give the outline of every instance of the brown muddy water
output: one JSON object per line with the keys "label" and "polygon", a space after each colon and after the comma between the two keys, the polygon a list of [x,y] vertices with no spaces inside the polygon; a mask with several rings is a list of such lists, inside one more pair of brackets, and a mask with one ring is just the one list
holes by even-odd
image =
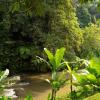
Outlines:
{"label": "brown muddy water", "polygon": [[[19,100],[19,98],[23,98],[21,99],[24,100],[23,97],[24,99],[27,95],[31,95],[33,96],[33,100],[47,100],[48,94],[51,93],[51,88],[48,82],[45,81],[45,79],[50,79],[50,74],[38,74],[34,75],[21,75],[21,80],[18,82],[17,82],[15,86],[11,87],[12,89],[13,87],[16,93],[16,96],[18,96],[18,98],[12,100]],[[57,94],[58,96],[62,96],[70,91],[68,84],[67,86],[65,86],[59,90]]]}

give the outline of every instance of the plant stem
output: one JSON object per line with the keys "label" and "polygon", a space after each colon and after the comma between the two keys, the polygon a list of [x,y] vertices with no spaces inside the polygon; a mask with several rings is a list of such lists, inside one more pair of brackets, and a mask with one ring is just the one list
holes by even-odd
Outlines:
{"label": "plant stem", "polygon": [[52,89],[52,95],[51,100],[55,100],[56,98],[56,90]]}

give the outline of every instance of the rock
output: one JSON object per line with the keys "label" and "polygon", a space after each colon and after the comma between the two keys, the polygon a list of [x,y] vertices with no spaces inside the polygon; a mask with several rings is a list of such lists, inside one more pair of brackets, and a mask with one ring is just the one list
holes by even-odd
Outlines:
{"label": "rock", "polygon": [[16,97],[14,89],[4,89],[4,90],[1,96],[4,96],[12,98],[17,98],[17,95]]}
{"label": "rock", "polygon": [[24,88],[15,88],[15,91],[24,91]]}
{"label": "rock", "polygon": [[20,76],[11,76],[13,77],[8,77],[7,86],[8,87],[14,86],[16,83],[16,82],[20,81]]}
{"label": "rock", "polygon": [[27,82],[22,82],[16,85],[22,86],[29,85],[31,83]]}
{"label": "rock", "polygon": [[18,98],[18,96],[14,95],[13,94],[12,98]]}

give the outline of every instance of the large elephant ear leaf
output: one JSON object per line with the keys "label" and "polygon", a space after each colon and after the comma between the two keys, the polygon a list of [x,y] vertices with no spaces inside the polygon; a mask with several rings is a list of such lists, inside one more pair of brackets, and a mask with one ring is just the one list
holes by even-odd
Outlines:
{"label": "large elephant ear leaf", "polygon": [[54,68],[55,64],[55,60],[53,54],[46,48],[44,48],[44,50],[48,57],[50,63]]}
{"label": "large elephant ear leaf", "polygon": [[65,52],[65,48],[59,48],[61,49],[57,49],[55,56],[55,58],[56,66],[59,67],[61,63],[61,62],[63,59],[64,54]]}

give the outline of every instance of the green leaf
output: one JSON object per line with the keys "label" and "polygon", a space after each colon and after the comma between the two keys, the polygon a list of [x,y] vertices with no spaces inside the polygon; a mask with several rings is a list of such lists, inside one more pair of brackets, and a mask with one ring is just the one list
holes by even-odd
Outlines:
{"label": "green leaf", "polygon": [[60,86],[60,82],[58,81],[53,81],[52,84],[52,88],[56,90],[59,90]]}
{"label": "green leaf", "polygon": [[59,48],[61,49],[57,49],[55,56],[56,67],[57,66],[58,68],[60,64],[63,59],[64,53],[65,52],[65,48]]}
{"label": "green leaf", "polygon": [[72,73],[71,67],[68,65],[68,62],[65,62],[69,72],[70,72],[71,75]]}
{"label": "green leaf", "polygon": [[92,74],[88,74],[87,77],[88,80],[94,82],[98,81],[97,80],[96,77]]}
{"label": "green leaf", "polygon": [[44,50],[48,57],[50,64],[52,65],[52,69],[54,69],[54,71],[56,67],[55,64],[55,60],[53,54],[46,48],[44,48]]}
{"label": "green leaf", "polygon": [[33,100],[33,97],[30,95],[26,97],[25,100]]}
{"label": "green leaf", "polygon": [[[90,61],[90,65],[89,69],[91,71],[90,69],[94,69],[92,70],[92,73],[95,73],[95,71],[98,76],[100,75],[100,58],[94,57],[96,58],[92,58]],[[93,71],[94,70],[94,72]]]}
{"label": "green leaf", "polygon": [[15,11],[19,11],[20,10],[20,6],[19,2],[16,2],[11,6],[10,10],[13,14]]}

